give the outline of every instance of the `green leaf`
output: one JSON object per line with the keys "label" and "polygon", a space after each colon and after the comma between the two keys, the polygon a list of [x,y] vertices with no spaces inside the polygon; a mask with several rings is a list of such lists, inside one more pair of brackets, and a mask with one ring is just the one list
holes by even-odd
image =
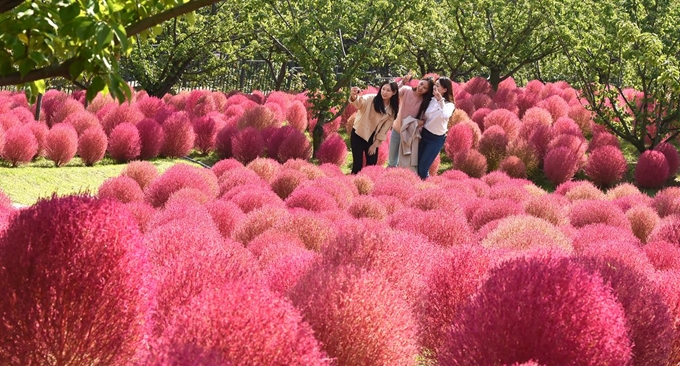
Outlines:
{"label": "green leaf", "polygon": [[73,80],[79,77],[85,68],[85,64],[82,60],[78,59],[71,63],[69,67],[69,74]]}
{"label": "green leaf", "polygon": [[90,85],[87,89],[86,96],[87,100],[89,101],[93,100],[97,93],[101,91],[105,88],[106,84],[106,83],[103,77],[99,75],[98,75],[96,76],[95,76]]}
{"label": "green leaf", "polygon": [[97,50],[101,50],[109,46],[113,38],[113,32],[107,26],[102,24],[98,28],[96,38],[97,44],[95,48]]}
{"label": "green leaf", "polygon": [[42,52],[34,51],[33,51],[29,53],[29,58],[34,61],[37,65],[45,64],[48,63],[48,60]]}
{"label": "green leaf", "polygon": [[44,94],[46,89],[46,85],[44,80],[37,80],[32,83],[32,89],[35,88],[36,94]]}
{"label": "green leaf", "polygon": [[[94,34],[95,28],[94,24],[92,21],[88,20],[83,20],[77,25],[76,30],[75,32],[77,37],[82,40],[88,40]],[[81,19],[85,19],[87,18],[83,18]]]}
{"label": "green leaf", "polygon": [[122,50],[128,50],[129,46],[129,44],[127,36],[124,27],[123,27],[119,24],[114,26],[112,28],[116,35],[116,37],[121,46]]}
{"label": "green leaf", "polygon": [[66,23],[74,19],[79,15],[80,15],[80,7],[78,3],[74,1],[74,3],[68,6],[60,8],[59,11],[59,16],[61,20],[61,22]]}
{"label": "green leaf", "polygon": [[19,61],[18,60],[19,67],[19,71],[21,75],[22,78],[26,76],[29,72],[33,70],[35,66],[35,62],[30,59],[26,58]]}

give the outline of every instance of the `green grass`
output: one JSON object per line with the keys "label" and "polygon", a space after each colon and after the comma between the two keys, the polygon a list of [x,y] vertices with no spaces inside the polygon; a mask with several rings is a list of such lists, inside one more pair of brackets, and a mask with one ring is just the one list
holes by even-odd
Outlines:
{"label": "green grass", "polygon": [[[100,185],[108,178],[118,176],[127,164],[118,164],[107,158],[91,167],[85,167],[80,158],[76,157],[65,166],[56,168],[52,161],[40,158],[29,164],[13,168],[6,164],[0,164],[0,189],[6,193],[13,203],[21,205],[31,205],[41,198],[49,197],[54,193],[62,195],[85,192],[96,193]],[[178,162],[194,164],[186,160],[180,159],[156,159],[151,162],[162,172]],[[210,161],[209,157],[196,160]]]}

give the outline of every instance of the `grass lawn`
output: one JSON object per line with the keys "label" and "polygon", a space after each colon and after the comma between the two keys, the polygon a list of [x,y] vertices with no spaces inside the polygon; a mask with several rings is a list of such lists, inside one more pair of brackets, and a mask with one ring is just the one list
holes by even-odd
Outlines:
{"label": "grass lawn", "polygon": [[[40,198],[49,197],[54,193],[61,195],[83,192],[96,193],[100,185],[108,178],[118,176],[127,164],[118,164],[107,158],[91,167],[85,167],[80,158],[76,157],[65,166],[56,168],[52,161],[40,158],[29,164],[13,168],[6,164],[0,164],[0,189],[6,193],[13,203],[21,205],[30,205],[34,203]],[[161,173],[177,162],[195,164],[183,159],[156,159],[151,161]]]}

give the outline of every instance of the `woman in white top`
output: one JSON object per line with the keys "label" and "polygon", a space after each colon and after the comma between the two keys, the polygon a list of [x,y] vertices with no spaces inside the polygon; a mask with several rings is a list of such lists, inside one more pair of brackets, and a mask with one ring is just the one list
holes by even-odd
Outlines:
{"label": "woman in white top", "polygon": [[419,124],[422,128],[421,134],[421,138],[418,149],[418,174],[422,179],[426,179],[429,175],[429,171],[430,167],[440,152],[445,142],[448,129],[448,122],[455,109],[453,101],[453,94],[452,83],[450,79],[446,77],[441,77],[436,80],[434,88],[433,96]]}
{"label": "woman in white top", "polygon": [[378,156],[378,148],[386,139],[386,135],[390,128],[399,110],[399,102],[398,87],[396,82],[386,82],[381,86],[379,95],[373,94],[358,96],[360,89],[356,87],[352,88],[350,96],[350,103],[357,108],[357,112],[350,138],[350,142],[353,159],[352,175],[358,173],[363,167],[363,159],[366,158],[366,165],[376,165]]}

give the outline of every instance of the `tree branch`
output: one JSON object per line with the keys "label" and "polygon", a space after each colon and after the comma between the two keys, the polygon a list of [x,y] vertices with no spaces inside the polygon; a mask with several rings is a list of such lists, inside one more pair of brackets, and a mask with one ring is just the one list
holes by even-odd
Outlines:
{"label": "tree branch", "polygon": [[4,13],[10,11],[18,6],[25,1],[23,0],[0,0],[0,13]]}

